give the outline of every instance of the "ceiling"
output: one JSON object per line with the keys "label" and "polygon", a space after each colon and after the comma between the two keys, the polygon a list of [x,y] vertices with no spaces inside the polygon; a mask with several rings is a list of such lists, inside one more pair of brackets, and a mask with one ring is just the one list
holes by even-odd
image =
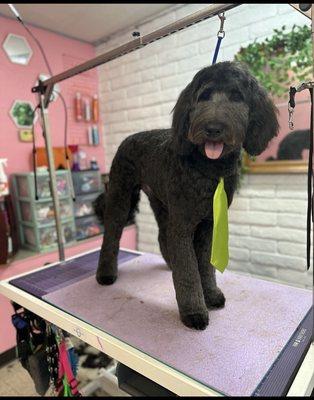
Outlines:
{"label": "ceiling", "polygon": [[[159,13],[177,5],[178,4],[91,4],[25,4],[14,4],[24,22],[62,34],[67,36],[94,44],[98,43],[117,31],[131,27],[151,17],[155,14]],[[14,17],[7,4],[0,4],[0,14],[9,17]]]}

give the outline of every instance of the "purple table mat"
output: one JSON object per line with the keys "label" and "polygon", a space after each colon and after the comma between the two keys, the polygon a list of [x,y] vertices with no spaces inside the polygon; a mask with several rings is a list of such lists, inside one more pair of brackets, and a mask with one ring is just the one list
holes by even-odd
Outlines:
{"label": "purple table mat", "polygon": [[118,280],[112,286],[99,286],[93,275],[42,297],[48,302],[85,321],[210,387],[230,396],[250,396],[263,378],[312,305],[311,291],[278,284],[226,271],[223,275],[217,272],[217,281],[226,296],[226,304],[224,309],[209,310],[210,320],[209,325],[205,331],[195,331],[184,326],[179,319],[171,272],[159,255],[145,254],[120,265]]}
{"label": "purple table mat", "polygon": [[[17,287],[39,298],[58,289],[61,289],[90,276],[94,276],[96,272],[97,268],[100,250],[96,250],[90,253],[80,256],[70,260],[61,262],[49,268],[48,268],[28,274],[19,278],[12,279],[9,283],[16,287]],[[119,250],[118,257],[118,261],[119,265],[128,260],[138,257],[140,255],[127,251]],[[53,267],[53,273],[51,271]]]}

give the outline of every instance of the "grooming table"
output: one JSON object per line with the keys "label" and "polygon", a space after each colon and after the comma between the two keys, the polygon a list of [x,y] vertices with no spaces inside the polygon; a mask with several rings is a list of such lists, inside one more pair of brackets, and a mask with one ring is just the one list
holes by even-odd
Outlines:
{"label": "grooming table", "polygon": [[99,254],[99,249],[72,258],[62,263],[56,263],[0,283],[0,292],[19,304],[86,342],[174,393],[181,395],[273,396],[292,395],[309,396],[314,387],[314,348],[311,342],[313,328],[312,299],[311,291],[288,286],[254,278],[228,271],[223,274],[217,273],[217,281],[226,296],[225,308],[210,310],[210,323],[205,331],[190,330],[180,322],[171,273],[161,256],[119,249],[119,277],[115,284],[110,286],[99,286],[94,278]]}

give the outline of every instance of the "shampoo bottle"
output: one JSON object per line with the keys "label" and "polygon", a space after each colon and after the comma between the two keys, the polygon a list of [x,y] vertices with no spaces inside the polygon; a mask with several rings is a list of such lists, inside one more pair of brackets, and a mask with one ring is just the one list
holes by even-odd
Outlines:
{"label": "shampoo bottle", "polygon": [[92,107],[93,117],[93,122],[97,123],[99,118],[99,103],[97,94],[96,93],[93,97]]}
{"label": "shampoo bottle", "polygon": [[90,125],[88,128],[88,143],[89,145],[93,145],[93,135],[92,128]]}
{"label": "shampoo bottle", "polygon": [[75,101],[75,112],[76,120],[78,121],[82,121],[83,117],[82,108],[82,102],[81,95],[78,91],[76,94]]}
{"label": "shampoo bottle", "polygon": [[85,121],[89,122],[91,119],[91,112],[90,103],[89,99],[84,99],[84,103],[85,117]]}
{"label": "shampoo bottle", "polygon": [[93,145],[95,146],[99,145],[99,138],[98,129],[97,125],[93,125],[92,129]]}

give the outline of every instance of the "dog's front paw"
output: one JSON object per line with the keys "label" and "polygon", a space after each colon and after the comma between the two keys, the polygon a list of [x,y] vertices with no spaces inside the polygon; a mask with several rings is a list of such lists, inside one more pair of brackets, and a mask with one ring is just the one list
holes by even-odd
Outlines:
{"label": "dog's front paw", "polygon": [[225,303],[225,297],[221,290],[217,287],[217,288],[207,293],[206,292],[205,301],[208,308],[209,308],[213,307],[218,308],[224,307]]}
{"label": "dog's front paw", "polygon": [[203,330],[208,326],[209,320],[208,313],[197,313],[193,314],[189,314],[181,317],[182,322],[187,326],[187,327],[192,328],[199,330]]}
{"label": "dog's front paw", "polygon": [[114,283],[116,281],[117,277],[118,276],[107,276],[99,274],[96,274],[96,278],[97,282],[101,285],[110,285]]}

